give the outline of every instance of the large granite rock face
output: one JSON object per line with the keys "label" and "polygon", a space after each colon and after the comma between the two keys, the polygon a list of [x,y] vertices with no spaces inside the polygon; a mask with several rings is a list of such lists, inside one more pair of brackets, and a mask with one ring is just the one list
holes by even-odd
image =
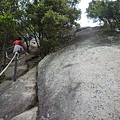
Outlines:
{"label": "large granite rock face", "polygon": [[[85,41],[78,42],[44,58],[38,65],[38,86],[39,112],[39,120],[120,120],[120,63],[120,49],[110,44],[108,44],[112,46],[104,46],[98,45],[99,41],[98,40],[102,41],[97,34],[95,36],[92,30],[93,37],[90,37],[90,30],[88,30],[88,37],[84,36],[81,40],[85,39]],[[82,33],[85,34],[82,30]],[[78,39],[79,38],[80,36],[76,38]],[[96,40],[96,43],[93,42]]]}
{"label": "large granite rock face", "polygon": [[18,78],[16,82],[12,82],[12,81],[7,82],[7,81],[0,84],[0,89],[1,87],[0,92],[0,118],[4,120],[9,120],[14,117],[24,112],[29,109],[35,105],[37,100],[36,89],[36,68],[34,68],[28,72],[24,75],[22,77]]}

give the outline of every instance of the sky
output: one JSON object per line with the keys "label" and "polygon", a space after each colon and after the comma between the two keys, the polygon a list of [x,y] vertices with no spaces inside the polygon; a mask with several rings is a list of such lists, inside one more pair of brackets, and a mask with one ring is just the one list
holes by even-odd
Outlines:
{"label": "sky", "polygon": [[93,0],[81,0],[80,5],[79,3],[78,8],[80,8],[82,10],[81,19],[76,22],[80,23],[81,27],[88,27],[88,26],[92,27],[99,26],[99,24],[97,23],[93,23],[93,19],[87,19],[86,14],[85,12],[87,7],[88,7],[89,3],[90,2]]}

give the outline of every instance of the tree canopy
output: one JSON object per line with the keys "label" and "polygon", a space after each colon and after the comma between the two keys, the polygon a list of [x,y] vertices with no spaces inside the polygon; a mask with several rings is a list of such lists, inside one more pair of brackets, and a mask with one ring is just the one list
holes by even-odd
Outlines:
{"label": "tree canopy", "polygon": [[49,45],[57,44],[62,40],[64,39],[65,32],[71,30],[74,25],[79,25],[74,21],[78,19],[79,19],[81,14],[81,10],[76,9],[76,5],[81,1],[77,0],[32,0],[34,1],[28,0],[6,0],[1,0],[0,2],[1,6],[0,11],[0,38],[1,44],[4,40],[5,42],[5,37],[2,36],[7,36],[6,39],[11,39],[6,42],[11,41],[16,38],[14,37],[19,35],[25,38],[27,34],[39,39],[39,43],[38,46],[40,49],[44,49],[42,48],[46,45],[47,41]]}
{"label": "tree canopy", "polygon": [[119,28],[120,28],[120,0],[110,1],[112,0],[99,0],[95,1],[97,0],[91,0],[93,1],[89,3],[89,7],[86,9],[87,15],[89,18],[93,18],[95,21],[99,21],[104,23],[104,25],[112,29]]}

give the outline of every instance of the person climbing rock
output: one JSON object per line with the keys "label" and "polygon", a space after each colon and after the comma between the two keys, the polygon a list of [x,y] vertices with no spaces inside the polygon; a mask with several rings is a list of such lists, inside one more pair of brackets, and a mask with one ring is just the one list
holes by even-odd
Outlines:
{"label": "person climbing rock", "polygon": [[17,37],[19,38],[17,39],[13,42],[14,48],[13,53],[17,52],[21,53],[28,54],[26,51],[26,48],[22,41],[21,37]]}

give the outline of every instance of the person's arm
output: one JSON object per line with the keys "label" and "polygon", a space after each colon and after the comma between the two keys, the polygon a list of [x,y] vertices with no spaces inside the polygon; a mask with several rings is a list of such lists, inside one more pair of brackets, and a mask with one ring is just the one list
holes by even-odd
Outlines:
{"label": "person's arm", "polygon": [[13,45],[15,45],[15,41],[14,40]]}
{"label": "person's arm", "polygon": [[20,45],[23,47],[24,51],[26,51],[26,47],[24,45],[22,41],[21,40]]}

